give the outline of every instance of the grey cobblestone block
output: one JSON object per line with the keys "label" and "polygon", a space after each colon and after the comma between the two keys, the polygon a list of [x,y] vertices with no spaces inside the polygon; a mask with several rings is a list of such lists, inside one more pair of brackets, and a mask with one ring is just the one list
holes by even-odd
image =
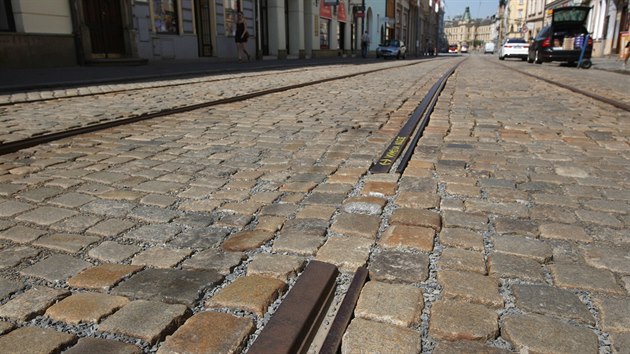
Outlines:
{"label": "grey cobblestone block", "polygon": [[216,285],[223,277],[217,272],[210,270],[190,270],[168,269],[147,269],[134,275],[127,280],[121,283],[111,291],[112,294],[126,296],[133,299],[141,299],[185,304],[190,306],[200,298],[201,292],[204,288]]}
{"label": "grey cobblestone block", "polygon": [[10,200],[6,201],[0,203],[0,217],[11,217],[15,215],[32,209],[37,206],[28,203]]}
{"label": "grey cobblestone block", "polygon": [[1,301],[10,295],[18,291],[23,289],[25,286],[22,282],[0,278],[0,301]]}
{"label": "grey cobblestone block", "polygon": [[39,278],[52,282],[61,282],[76,274],[91,265],[90,263],[68,255],[53,254],[49,257],[34,264],[20,271],[20,274]]}
{"label": "grey cobblestone block", "polygon": [[225,238],[229,234],[229,230],[225,228],[210,227],[208,228],[198,228],[186,229],[177,235],[169,242],[168,245],[183,248],[202,248],[204,249],[218,246]]}
{"label": "grey cobblestone block", "polygon": [[74,343],[77,339],[74,335],[60,332],[50,329],[44,329],[33,327],[23,327],[12,331],[7,334],[0,337],[0,348],[11,348],[11,354],[18,354],[47,353],[55,353],[60,351],[64,348]]}
{"label": "grey cobblestone block", "polygon": [[99,215],[117,218],[123,218],[127,216],[135,206],[133,203],[123,201],[101,200],[95,200],[84,205],[79,209],[83,212]]}
{"label": "grey cobblestone block", "polygon": [[144,222],[151,223],[167,223],[171,221],[180,215],[180,213],[175,211],[166,210],[161,208],[151,207],[144,207],[140,206],[133,209],[128,215],[129,217],[137,219]]}
{"label": "grey cobblestone block", "polygon": [[40,251],[34,248],[23,246],[17,246],[15,247],[11,247],[0,249],[0,269],[4,269],[13,267],[17,265],[27,259],[35,257],[39,255]]}
{"label": "grey cobblestone block", "polygon": [[76,208],[94,200],[95,198],[89,195],[83,194],[81,193],[70,192],[61,194],[54,198],[48,201],[48,203],[62,207],[71,208]]}
{"label": "grey cobblestone block", "polygon": [[442,300],[434,303],[431,309],[431,320],[429,326],[429,334],[434,338],[451,341],[466,340],[484,341],[491,340],[497,337],[499,333],[498,318],[496,311],[481,305],[449,300]]}
{"label": "grey cobblestone block", "polygon": [[544,270],[542,265],[534,259],[493,252],[488,256],[488,262],[489,274],[497,277],[506,278],[513,278],[536,282],[545,282]]}
{"label": "grey cobblestone block", "polygon": [[171,224],[157,224],[153,225],[145,225],[130,231],[124,235],[125,238],[152,243],[162,244],[172,239],[181,231],[181,227],[179,225]]}
{"label": "grey cobblestone block", "polygon": [[87,229],[99,222],[101,219],[100,217],[89,215],[83,215],[79,214],[51,225],[50,228],[56,231],[76,233],[83,233]]}
{"label": "grey cobblestone block", "polygon": [[509,350],[501,348],[486,346],[485,344],[477,342],[465,340],[460,341],[450,342],[446,341],[438,342],[433,352],[435,354],[465,353],[490,354],[508,354],[513,352]]}
{"label": "grey cobblestone block", "polygon": [[232,272],[233,269],[240,264],[244,257],[244,254],[239,252],[224,252],[216,248],[212,248],[200,252],[194,255],[182,263],[182,268],[185,269],[212,270],[224,276]]}
{"label": "grey cobblestone block", "polygon": [[548,285],[522,284],[517,284],[512,286],[512,291],[514,295],[517,307],[529,313],[535,313],[543,315],[550,315],[575,320],[592,325],[595,325],[595,320],[585,304],[581,302],[577,295],[568,290],[556,288]]}
{"label": "grey cobblestone block", "polygon": [[137,224],[123,219],[107,219],[99,222],[88,229],[85,233],[97,235],[103,237],[115,237],[132,228]]}
{"label": "grey cobblestone block", "polygon": [[0,317],[4,317],[16,321],[27,321],[43,313],[51,305],[58,300],[70,294],[64,290],[54,289],[38,286],[29,289],[23,293],[18,295],[0,307]]}
{"label": "grey cobblestone block", "polygon": [[452,271],[442,271],[438,273],[438,280],[443,286],[442,294],[444,298],[454,299],[483,305],[495,308],[502,308],[504,303],[499,291],[499,287],[500,283],[498,279],[492,276],[487,276],[476,273]]}
{"label": "grey cobblestone block", "polygon": [[34,246],[47,248],[50,249],[70,253],[77,253],[84,248],[91,244],[98,242],[101,238],[94,236],[89,236],[74,234],[53,234],[44,236],[33,242]]}
{"label": "grey cobblestone block", "polygon": [[63,189],[60,188],[43,187],[39,188],[33,189],[21,192],[17,195],[18,198],[32,202],[40,203],[46,200],[56,196],[63,193]]}
{"label": "grey cobblestone block", "polygon": [[92,249],[88,251],[88,255],[93,258],[106,262],[121,262],[135,254],[141,250],[140,246],[132,245],[126,245],[120,244],[114,241],[105,241],[100,244]]}
{"label": "grey cobblestone block", "polygon": [[254,256],[252,260],[247,267],[247,275],[255,275],[278,279],[287,282],[290,278],[294,278],[301,269],[305,261],[304,258],[295,256],[278,254],[265,254],[261,253]]}
{"label": "grey cobblestone block", "polygon": [[77,214],[77,211],[62,208],[52,207],[40,207],[33,210],[27,212],[16,217],[16,220],[24,221],[33,223],[38,225],[47,226],[55,223],[64,219],[68,218]]}
{"label": "grey cobblestone block", "polygon": [[487,274],[486,266],[483,254],[481,252],[466,250],[455,248],[445,248],[442,253],[437,264],[439,270],[456,270],[474,272],[482,274]]}
{"label": "grey cobblestone block", "polygon": [[557,263],[549,266],[555,283],[559,286],[565,288],[570,288],[587,290],[612,294],[617,294],[621,295],[625,293],[621,287],[617,282],[613,272],[603,269],[599,269],[580,264],[564,263]]}
{"label": "grey cobblestone block", "polygon": [[501,235],[508,234],[512,234],[532,237],[536,238],[539,234],[539,224],[530,220],[510,218],[511,217],[497,217],[494,223],[497,234]]}
{"label": "grey cobblestone block", "polygon": [[548,263],[552,258],[553,254],[552,247],[546,242],[535,239],[520,236],[504,235],[491,237],[496,252],[510,254],[534,259],[541,263]]}
{"label": "grey cobblestone block", "polygon": [[455,211],[445,211],[442,215],[442,223],[443,227],[457,227],[466,228],[479,231],[486,231],[488,226],[488,219],[486,216],[473,214],[468,214],[463,212]]}
{"label": "grey cobblestone block", "polygon": [[388,353],[420,353],[421,349],[421,336],[414,330],[398,326],[366,320],[361,318],[355,318],[348,327],[343,337],[341,349],[342,353],[361,353],[365,352]]}
{"label": "grey cobblestone block", "polygon": [[143,351],[138,347],[132,344],[125,343],[104,339],[85,337],[79,339],[78,343],[63,353],[66,354],[104,353],[129,354],[141,354]]}
{"label": "grey cobblestone block", "polygon": [[158,268],[169,268],[174,267],[178,264],[185,258],[192,254],[193,250],[191,249],[168,248],[164,247],[153,247],[155,248],[150,248],[134,256],[131,262],[134,265],[140,265]]}
{"label": "grey cobblestone block", "polygon": [[424,307],[424,303],[422,290],[411,285],[391,284],[373,281],[369,281],[363,288],[355,309],[355,317],[396,325],[408,328],[419,323],[421,313]]}
{"label": "grey cobblestone block", "polygon": [[623,274],[630,274],[630,258],[627,256],[630,251],[630,247],[587,246],[581,248],[586,262],[593,267],[607,269],[611,271]]}
{"label": "grey cobblestone block", "polygon": [[342,213],[343,214],[338,215],[331,228],[331,231],[348,236],[355,237],[360,237],[375,240],[380,224],[381,218],[373,215]]}
{"label": "grey cobblestone block", "polygon": [[616,297],[598,296],[595,300],[596,306],[600,309],[602,329],[607,332],[629,332],[630,326],[630,298],[626,295],[622,297]]}
{"label": "grey cobblestone block", "polygon": [[278,236],[274,242],[273,247],[273,252],[286,252],[306,256],[315,255],[326,239],[323,237],[298,233],[283,233]]}
{"label": "grey cobblestone block", "polygon": [[372,260],[369,265],[369,269],[370,279],[378,281],[390,282],[419,283],[426,280],[428,276],[429,256],[422,253],[410,253],[393,250],[385,250],[372,256]]}
{"label": "grey cobblestone block", "polygon": [[[342,238],[329,238],[323,246],[318,251],[315,259],[319,261],[335,264],[341,272],[350,273],[354,273],[358,267],[365,265],[369,256],[370,248],[374,242],[367,239],[358,237]],[[320,238],[313,236],[307,236],[311,240]],[[274,248],[280,250],[280,246],[274,244]]]}
{"label": "grey cobblestone block", "polygon": [[179,304],[170,305],[154,301],[137,300],[130,303],[103,321],[99,326],[99,331],[106,332],[115,333],[141,339],[151,344],[154,344],[162,339],[167,335],[173,332],[175,328],[179,327],[191,314],[189,310],[186,306]]}

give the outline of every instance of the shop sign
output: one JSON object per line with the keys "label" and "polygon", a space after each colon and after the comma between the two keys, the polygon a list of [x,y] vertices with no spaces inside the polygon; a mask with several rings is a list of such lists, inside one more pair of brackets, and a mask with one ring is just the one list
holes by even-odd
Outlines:
{"label": "shop sign", "polygon": [[346,7],[344,3],[344,0],[341,0],[338,8],[338,12],[337,15],[338,21],[343,22],[347,22]]}
{"label": "shop sign", "polygon": [[328,5],[324,5],[326,4],[322,1],[320,1],[320,17],[330,19],[332,19],[332,7]]}

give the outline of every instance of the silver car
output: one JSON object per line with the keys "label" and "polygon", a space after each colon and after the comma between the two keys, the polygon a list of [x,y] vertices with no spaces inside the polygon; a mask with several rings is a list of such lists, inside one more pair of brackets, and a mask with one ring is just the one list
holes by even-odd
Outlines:
{"label": "silver car", "polygon": [[406,58],[406,53],[407,49],[403,41],[397,40],[388,40],[378,46],[376,50],[376,57],[379,58],[381,57],[386,58],[390,57],[391,58],[395,57],[397,59]]}

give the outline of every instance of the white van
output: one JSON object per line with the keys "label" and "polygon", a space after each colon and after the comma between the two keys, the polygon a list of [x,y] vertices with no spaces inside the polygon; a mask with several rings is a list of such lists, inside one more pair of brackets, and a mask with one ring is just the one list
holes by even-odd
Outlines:
{"label": "white van", "polygon": [[487,53],[493,54],[495,50],[495,44],[492,42],[487,42],[489,43],[485,43],[484,54],[489,54]]}

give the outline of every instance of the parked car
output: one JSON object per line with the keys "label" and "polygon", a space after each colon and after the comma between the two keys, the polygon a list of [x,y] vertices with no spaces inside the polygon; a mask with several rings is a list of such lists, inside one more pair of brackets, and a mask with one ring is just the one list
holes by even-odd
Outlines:
{"label": "parked car", "polygon": [[465,43],[461,45],[460,49],[460,53],[468,53],[468,44]]}
{"label": "parked car", "polygon": [[495,44],[492,42],[487,42],[489,43],[485,43],[484,50],[484,54],[494,54],[495,48]]}
{"label": "parked car", "polygon": [[381,57],[386,58],[390,57],[394,57],[397,59],[406,58],[406,53],[407,49],[403,41],[397,40],[388,40],[378,46],[376,50],[376,56],[377,58]]}
{"label": "parked car", "polygon": [[582,66],[587,69],[591,64],[590,60],[592,51],[593,40],[588,35],[588,31],[584,25],[590,11],[590,7],[582,6],[574,6],[553,9],[551,25],[542,28],[530,46],[527,60],[530,63],[536,62],[538,64],[545,62],[565,62],[574,65],[578,62],[584,46],[584,54]]}
{"label": "parked car", "polygon": [[529,44],[525,39],[521,38],[507,38],[499,50],[499,59],[502,60],[506,58],[519,58],[524,61],[528,59],[528,54]]}
{"label": "parked car", "polygon": [[458,45],[456,44],[451,44],[450,46],[449,44],[448,51],[450,53],[457,53],[458,51]]}

